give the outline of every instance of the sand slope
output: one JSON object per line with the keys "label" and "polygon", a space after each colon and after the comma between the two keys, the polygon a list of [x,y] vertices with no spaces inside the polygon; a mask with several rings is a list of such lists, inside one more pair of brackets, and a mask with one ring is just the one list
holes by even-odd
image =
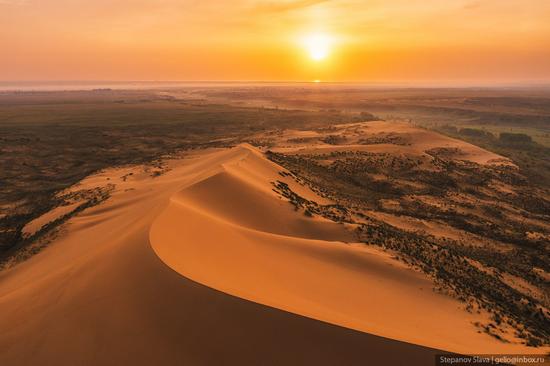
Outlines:
{"label": "sand slope", "polygon": [[282,202],[270,188],[270,183],[281,169],[265,159],[250,146],[241,146],[242,159],[223,164],[223,170],[175,194],[167,208],[153,224],[150,237],[153,248],[162,260],[184,276],[227,293],[267,305],[350,328],[426,346],[460,352],[504,352],[522,348],[499,343],[485,334],[479,334],[472,324],[476,319],[459,308],[460,304],[450,298],[434,293],[430,281],[422,275],[406,268],[379,251],[360,244],[347,245],[342,242],[352,240],[341,225],[325,221],[308,219],[286,202]]}
{"label": "sand slope", "polygon": [[[420,344],[458,350],[479,342],[498,349],[504,346],[485,335],[478,335],[453,300],[431,293],[429,282],[420,275],[398,265],[385,255],[339,241],[349,241],[350,237],[341,225],[306,217],[272,192],[269,182],[275,179],[283,180],[302,195],[313,197],[314,193],[278,175],[279,168],[247,145],[233,149],[202,153],[170,163],[172,170],[158,178],[136,173],[131,178],[122,180],[120,171],[114,169],[89,178],[82,185],[104,184],[107,178],[118,185],[111,199],[99,206],[85,211],[68,221],[68,232],[43,251],[24,263],[0,274],[0,365],[119,365],[124,364],[157,365],[344,365],[365,364],[365,360],[384,365],[431,365],[435,350],[350,329],[357,329]],[[454,336],[440,326],[443,318],[461,331]]]}

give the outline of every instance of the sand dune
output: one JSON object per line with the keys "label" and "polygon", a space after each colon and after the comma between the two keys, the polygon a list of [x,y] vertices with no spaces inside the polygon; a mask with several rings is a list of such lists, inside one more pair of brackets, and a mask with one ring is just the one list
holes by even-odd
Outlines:
{"label": "sand dune", "polygon": [[[278,136],[279,140],[286,141],[271,150],[275,151],[299,154],[328,153],[342,151],[362,151],[374,153],[381,153],[415,155],[422,155],[431,149],[449,149],[449,155],[458,160],[464,160],[482,164],[495,164],[515,166],[512,161],[499,155],[466,142],[442,135],[436,132],[416,127],[409,123],[392,121],[374,121],[365,123],[366,122],[335,125],[335,131],[330,132],[337,136],[345,136],[347,140],[345,144],[341,145],[312,143],[308,145],[287,143],[294,138],[300,138],[304,135],[302,131],[287,131]],[[364,137],[380,139],[390,137],[403,140],[397,144],[379,142],[364,144]],[[312,135],[311,138],[323,136]]]}
{"label": "sand dune", "polygon": [[454,351],[513,352],[520,350],[478,333],[456,301],[431,291],[431,282],[420,274],[404,267],[384,254],[361,245],[345,244],[353,238],[342,225],[317,218],[308,218],[271,190],[270,181],[281,180],[305,198],[321,200],[314,192],[277,173],[283,169],[264,159],[263,154],[245,144],[233,149],[198,153],[169,163],[170,171],[154,179],[138,170],[131,177],[122,179],[129,170],[109,170],[81,182],[84,187],[114,182],[116,189],[108,201],[73,218],[67,224],[67,233],[26,262],[0,274],[0,365],[118,365],[125,364],[148,365],[251,365],[266,364],[305,365],[345,365],[371,363],[389,365],[431,365],[436,348]]}
{"label": "sand dune", "polygon": [[307,219],[286,202],[281,202],[276,193],[266,188],[281,168],[263,158],[251,147],[241,145],[242,160],[223,165],[224,170],[181,191],[171,198],[171,203],[153,224],[151,231],[151,242],[158,256],[172,268],[187,277],[227,293],[302,315],[370,333],[436,348],[447,349],[458,352],[504,352],[515,347],[498,343],[485,334],[479,334],[471,324],[476,319],[459,308],[459,303],[447,297],[432,292],[432,283],[422,275],[406,268],[382,253],[359,244],[347,245],[342,242],[351,240],[343,226],[331,222]]}
{"label": "sand dune", "polygon": [[100,206],[88,210],[69,221],[67,234],[24,263],[0,274],[0,365],[7,365],[183,365],[301,365],[308,364],[333,365],[362,363],[366,358],[378,364],[401,365],[404,357],[412,364],[431,362],[435,350],[383,338],[331,325],[247,301],[209,288],[190,280],[171,270],[156,256],[149,242],[150,225],[165,208],[171,197],[186,187],[222,170],[220,163],[241,159],[243,151],[238,149],[199,155],[171,163],[172,171],[153,180],[138,170],[128,181],[120,178],[129,171],[114,169],[86,179],[79,187],[90,187],[110,182],[118,185],[113,197]]}

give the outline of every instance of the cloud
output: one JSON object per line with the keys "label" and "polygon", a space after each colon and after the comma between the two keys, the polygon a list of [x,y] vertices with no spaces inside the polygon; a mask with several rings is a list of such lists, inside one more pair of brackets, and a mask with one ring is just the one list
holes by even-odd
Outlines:
{"label": "cloud", "polygon": [[322,3],[326,3],[332,0],[293,0],[291,1],[274,1],[262,2],[255,7],[255,11],[261,13],[274,13],[287,12],[291,11],[305,8],[317,5]]}

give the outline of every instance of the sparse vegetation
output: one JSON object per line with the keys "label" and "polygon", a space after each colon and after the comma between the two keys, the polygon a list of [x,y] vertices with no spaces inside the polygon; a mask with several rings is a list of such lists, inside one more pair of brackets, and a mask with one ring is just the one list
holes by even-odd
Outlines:
{"label": "sparse vegetation", "polygon": [[[377,245],[398,254],[402,260],[430,275],[444,291],[452,294],[465,303],[466,308],[486,311],[492,314],[493,322],[482,325],[481,329],[497,339],[506,340],[507,326],[515,330],[515,335],[530,345],[541,345],[550,343],[550,303],[548,282],[536,274],[532,269],[539,268],[546,273],[550,272],[549,244],[547,240],[550,230],[546,223],[550,217],[550,194],[544,187],[533,185],[522,170],[506,164],[483,165],[460,159],[460,149],[443,147],[431,149],[420,155],[350,150],[301,154],[268,152],[268,158],[290,170],[297,181],[310,186],[315,191],[338,205],[322,206],[299,197],[280,181],[275,184],[276,191],[287,199],[298,209],[320,215],[337,222],[344,222],[357,225],[356,233],[359,240],[369,244]],[[444,226],[462,234],[455,237],[435,235],[428,231],[408,229],[399,225],[400,216]],[[537,293],[522,291],[503,278],[509,275],[524,279]],[[371,213],[378,212],[395,217],[397,224],[390,224]],[[396,202],[392,207],[385,206],[387,201]],[[533,236],[533,230],[541,234]]]}

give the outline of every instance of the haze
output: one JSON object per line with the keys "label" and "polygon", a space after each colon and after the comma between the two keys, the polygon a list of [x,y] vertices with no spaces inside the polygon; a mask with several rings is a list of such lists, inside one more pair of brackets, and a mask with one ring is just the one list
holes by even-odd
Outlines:
{"label": "haze", "polygon": [[[276,1],[238,0],[233,1],[151,0],[0,0],[0,51],[0,80],[202,80],[325,81],[471,83],[546,82],[550,80],[550,2],[543,0],[425,1],[421,3],[402,0],[384,1],[364,1],[350,0],[318,1],[312,0]],[[329,50],[323,45],[315,52],[302,40],[320,35],[331,39]]]}

